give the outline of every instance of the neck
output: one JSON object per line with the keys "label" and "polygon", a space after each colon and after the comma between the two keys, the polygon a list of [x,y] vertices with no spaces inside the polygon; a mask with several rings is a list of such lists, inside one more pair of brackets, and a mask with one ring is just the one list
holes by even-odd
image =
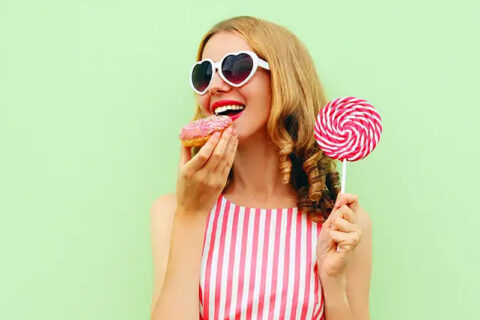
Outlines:
{"label": "neck", "polygon": [[277,202],[276,199],[283,199],[284,202],[296,203],[297,194],[290,184],[282,184],[281,179],[279,159],[279,155],[265,130],[257,133],[246,140],[242,140],[242,143],[238,145],[233,167],[233,177],[228,186],[226,193],[239,195],[245,199],[254,199],[261,202]]}

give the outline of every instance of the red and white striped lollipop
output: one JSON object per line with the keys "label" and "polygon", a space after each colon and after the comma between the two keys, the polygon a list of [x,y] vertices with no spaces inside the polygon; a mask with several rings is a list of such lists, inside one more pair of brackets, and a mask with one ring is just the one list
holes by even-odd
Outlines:
{"label": "red and white striped lollipop", "polygon": [[326,106],[322,108],[317,117],[314,129],[314,133],[321,150],[329,157],[343,161],[343,170],[341,192],[343,193],[345,189],[346,171],[346,161],[356,161],[362,159],[374,150],[380,138],[382,132],[381,117],[372,105],[363,99],[352,97],[342,97],[330,101]]}
{"label": "red and white striped lollipop", "polygon": [[[346,161],[356,161],[364,158],[375,148],[380,138],[382,131],[381,118],[374,107],[365,100],[353,97],[342,97],[330,101],[326,106],[322,108],[317,117],[314,129],[314,133],[321,150],[329,157],[343,161],[342,170],[341,194],[345,192],[346,170]],[[337,253],[341,247],[337,244]]]}

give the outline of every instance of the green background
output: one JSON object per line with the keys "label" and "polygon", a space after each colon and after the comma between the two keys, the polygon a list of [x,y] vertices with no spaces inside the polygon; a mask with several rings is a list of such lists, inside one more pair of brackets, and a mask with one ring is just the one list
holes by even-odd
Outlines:
{"label": "green background", "polygon": [[178,130],[193,116],[194,102],[187,78],[201,36],[217,21],[237,15],[253,15],[281,24],[295,33],[310,51],[329,99],[351,95],[369,100],[382,115],[384,130],[379,145],[368,158],[348,165],[347,192],[359,194],[361,204],[373,219],[373,272],[371,286],[371,319],[473,319],[479,314],[479,251],[478,160],[480,103],[478,74],[480,2],[476,1],[275,1],[64,1],[2,1],[0,7],[0,184],[0,319],[148,319],[153,285],[153,266],[150,243],[150,205],[159,195],[174,191],[179,153]]}

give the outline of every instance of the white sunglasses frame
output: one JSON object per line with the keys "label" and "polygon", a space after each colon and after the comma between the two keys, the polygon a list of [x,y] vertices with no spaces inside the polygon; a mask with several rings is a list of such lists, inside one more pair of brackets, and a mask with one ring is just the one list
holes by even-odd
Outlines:
{"label": "white sunglasses frame", "polygon": [[[258,57],[256,53],[252,51],[245,50],[241,51],[232,52],[225,54],[219,62],[215,62],[209,58],[204,59],[195,63],[192,67],[190,71],[189,81],[191,86],[194,91],[200,95],[204,95],[209,89],[215,74],[218,70],[219,75],[225,82],[234,87],[240,87],[247,83],[250,79],[255,73],[258,67],[261,67],[267,70],[270,70],[269,64],[264,60]],[[248,54],[252,59],[253,63],[252,70],[247,78],[240,83],[239,84],[235,84],[229,81],[225,78],[221,69],[222,64],[225,58],[231,55],[237,55],[242,53]],[[200,92],[194,87],[192,77],[194,69],[197,65],[202,63],[206,61],[209,61],[213,67],[212,78],[207,86],[204,91]]]}

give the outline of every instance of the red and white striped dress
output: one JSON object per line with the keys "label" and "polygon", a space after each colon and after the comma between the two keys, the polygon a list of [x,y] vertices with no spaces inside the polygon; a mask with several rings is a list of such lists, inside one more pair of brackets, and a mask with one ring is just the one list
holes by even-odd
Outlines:
{"label": "red and white striped dress", "polygon": [[297,208],[270,209],[250,208],[234,204],[222,194],[211,210],[208,217],[203,246],[199,289],[200,307],[200,319],[309,319],[324,320],[324,297],[318,274],[316,259],[316,244],[321,225],[310,220]]}

